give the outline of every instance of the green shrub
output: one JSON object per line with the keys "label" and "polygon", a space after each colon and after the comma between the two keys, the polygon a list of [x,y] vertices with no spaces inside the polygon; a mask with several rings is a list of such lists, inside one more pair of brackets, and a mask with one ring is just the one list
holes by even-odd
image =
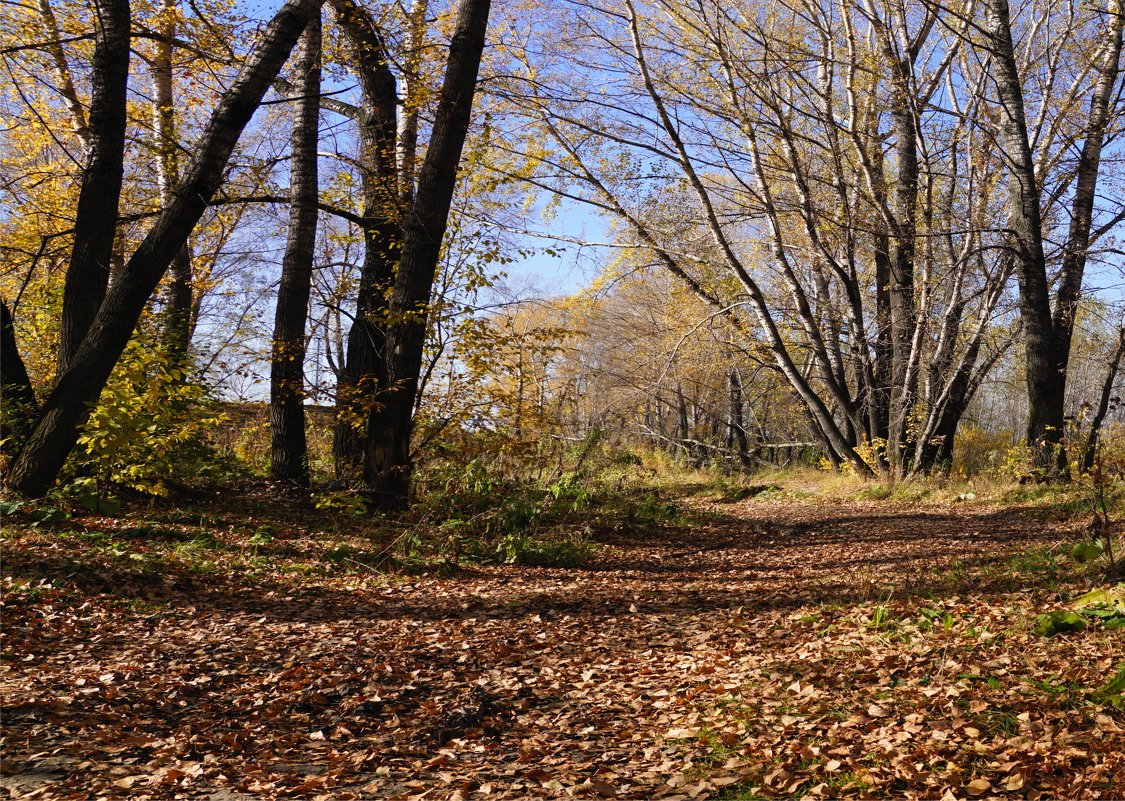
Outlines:
{"label": "green shrub", "polygon": [[149,349],[142,335],[130,343],[110,378],[80,435],[75,456],[77,471],[90,475],[98,496],[105,496],[112,484],[154,495],[168,495],[169,483],[184,483],[219,470],[219,464],[206,443],[208,436],[223,420],[214,409],[207,387],[192,377],[186,368],[159,351]]}
{"label": "green shrub", "polygon": [[495,552],[502,563],[542,567],[578,567],[588,560],[596,550],[585,540],[565,540],[550,542],[538,542],[526,535],[510,534],[498,541]]}
{"label": "green shrub", "polygon": [[315,509],[341,515],[360,517],[368,512],[367,502],[357,493],[344,491],[324,493],[315,499]]}

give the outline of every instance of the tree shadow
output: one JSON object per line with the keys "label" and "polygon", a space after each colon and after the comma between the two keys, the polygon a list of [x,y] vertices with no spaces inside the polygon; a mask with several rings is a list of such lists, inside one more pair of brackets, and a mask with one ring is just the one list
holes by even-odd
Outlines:
{"label": "tree shadow", "polygon": [[[151,570],[88,564],[60,554],[10,553],[4,563],[4,574],[31,581],[60,579],[81,592],[102,594],[203,613],[244,614],[281,621],[326,622],[349,620],[391,620],[448,621],[517,619],[530,615],[584,617],[592,621],[631,615],[630,606],[651,617],[740,610],[744,614],[825,604],[848,605],[891,597],[936,597],[968,591],[983,592],[1017,588],[1027,578],[1004,568],[1015,553],[1055,542],[1059,536],[1014,511],[948,515],[938,512],[852,512],[793,522],[771,518],[767,506],[748,514],[717,514],[705,526],[603,534],[593,539],[604,547],[592,564],[581,568],[534,568],[510,566],[470,569],[452,577],[418,579],[411,589],[376,593],[350,591],[311,581],[307,588],[267,577],[253,579],[251,586],[167,564]],[[614,579],[626,575],[644,595],[637,602]],[[481,581],[494,585],[482,596]]]}

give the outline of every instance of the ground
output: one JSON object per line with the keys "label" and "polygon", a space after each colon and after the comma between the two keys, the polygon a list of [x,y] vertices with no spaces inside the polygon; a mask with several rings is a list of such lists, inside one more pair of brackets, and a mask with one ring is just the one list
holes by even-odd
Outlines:
{"label": "ground", "polygon": [[1078,524],[1037,509],[882,501],[814,502],[767,491],[733,503],[692,500],[690,519],[651,528],[593,531],[595,549],[580,568],[475,565],[415,576],[377,569],[317,512],[230,495],[191,507],[9,526],[5,550],[4,647],[0,681],[4,699],[3,787],[11,798],[487,798],[1113,797],[1125,786],[1125,715],[1100,691],[1125,661],[1125,633],[1093,618],[1083,631],[1046,638],[1031,630],[1037,614],[1058,609],[1099,582],[1095,572],[1064,557]]}

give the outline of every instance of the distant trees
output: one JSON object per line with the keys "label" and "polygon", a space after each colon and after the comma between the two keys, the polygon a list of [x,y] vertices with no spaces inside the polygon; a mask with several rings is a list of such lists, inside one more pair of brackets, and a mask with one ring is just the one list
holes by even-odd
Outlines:
{"label": "distant trees", "polygon": [[[847,0],[813,5],[780,1],[759,5],[611,1],[584,3],[574,15],[562,10],[532,33],[521,79],[509,83],[509,100],[536,129],[526,152],[539,155],[539,183],[618,220],[620,245],[639,249],[718,312],[757,330],[830,458],[864,473],[885,469],[904,476],[948,463],[958,422],[990,369],[1022,334],[1027,336],[1033,442],[1061,428],[1066,339],[1085,255],[1121,214],[1109,199],[1095,202],[1098,142],[1121,131],[1120,7],[1078,8],[1048,0],[1027,7],[1020,45],[1014,49],[1006,9],[992,2],[984,31],[973,2],[949,7]],[[1037,81],[1037,118],[1032,129],[1020,128],[1017,104],[1032,73]],[[1074,232],[1058,250],[1040,253],[1069,205]],[[1047,296],[1048,268],[1062,274],[1053,322]],[[1020,316],[1014,315],[1009,280],[1020,277]]]}
{"label": "distant trees", "polygon": [[[818,444],[808,439],[807,422],[794,398],[784,391],[784,380],[771,362],[768,347],[746,339],[747,332],[705,305],[671,277],[622,258],[606,273],[605,286],[567,298],[517,303],[485,319],[478,349],[463,349],[479,411],[470,423],[487,438],[502,441],[501,453],[553,453],[579,442],[605,441],[616,447],[662,451],[692,463],[719,463],[748,468],[770,463],[820,458]],[[561,466],[549,464],[538,469],[562,470]]]}

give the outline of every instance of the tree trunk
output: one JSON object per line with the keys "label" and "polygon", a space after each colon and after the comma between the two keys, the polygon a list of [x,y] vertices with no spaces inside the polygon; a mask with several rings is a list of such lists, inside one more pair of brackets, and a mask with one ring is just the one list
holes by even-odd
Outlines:
{"label": "tree trunk", "polygon": [[1092,420],[1085,447],[1082,464],[1082,472],[1087,473],[1091,471],[1093,467],[1099,442],[1100,430],[1109,408],[1112,398],[1113,390],[1122,357],[1125,352],[1125,327],[1119,332],[1119,342],[1110,360],[1106,377],[1103,385],[1098,407]]}
{"label": "tree trunk", "polygon": [[414,405],[420,372],[427,324],[427,309],[437,268],[464,143],[467,135],[490,9],[490,0],[462,0],[450,48],[444,82],[429,144],[419,172],[414,205],[406,221],[403,248],[396,283],[389,303],[390,319],[386,347],[388,381],[383,401],[371,410],[366,431],[364,477],[373,499],[391,507],[400,507],[407,503],[412,466],[410,452]]}
{"label": "tree trunk", "polygon": [[374,405],[381,402],[380,392],[386,386],[385,329],[387,322],[387,295],[393,282],[401,249],[402,233],[398,186],[401,179],[397,159],[398,102],[396,80],[391,70],[383,36],[369,10],[349,0],[331,0],[340,25],[350,44],[362,94],[358,118],[363,209],[362,222],[365,250],[358,291],[356,314],[348,333],[345,359],[337,381],[337,414],[333,446],[336,476],[343,481],[362,477],[365,423]]}
{"label": "tree trunk", "polygon": [[[195,149],[196,155],[171,203],[166,207],[129,261],[101,305],[87,333],[42,408],[41,415],[11,469],[8,484],[26,496],[41,496],[47,492],[76,442],[80,428],[125,347],[145,307],[176,253],[181,249],[220,184],[233,148],[314,11],[320,6],[318,0],[289,0],[271,21],[231,89],[225,93]],[[104,111],[94,107],[91,118]]]}
{"label": "tree trunk", "polygon": [[1068,236],[1063,249],[1063,258],[1052,323],[1056,340],[1055,371],[1064,381],[1067,373],[1075,320],[1087,258],[1100,165],[1111,104],[1120,72],[1125,17],[1120,0],[1110,0],[1106,13],[1107,27],[1097,68],[1099,76],[1092,95],[1083,146],[1078,161]]}
{"label": "tree trunk", "polygon": [[310,479],[305,425],[304,386],[305,337],[313,267],[318,211],[318,148],[321,71],[321,22],[319,14],[313,14],[302,37],[297,65],[296,102],[291,140],[290,219],[276,306],[271,359],[271,476],[307,487]]}
{"label": "tree trunk", "polygon": [[83,174],[76,213],[73,244],[64,286],[57,374],[59,379],[70,366],[102,303],[108,284],[122,183],[126,122],[126,95],[130,60],[131,14],[128,0],[97,0],[96,42],[92,67],[92,92],[86,139],[88,158]]}
{"label": "tree trunk", "polygon": [[89,125],[85,109],[76,89],[67,57],[61,43],[62,35],[49,0],[39,0],[37,5],[48,40],[47,48],[52,58],[57,85],[56,89],[63,98],[70,113],[73,128],[87,156],[89,155]]}
{"label": "tree trunk", "polygon": [[884,233],[878,232],[874,235],[875,243],[873,258],[875,270],[876,330],[874,350],[874,367],[873,371],[874,385],[871,389],[872,416],[875,420],[873,436],[889,442],[890,399],[892,379],[893,349],[891,302],[890,297],[891,269],[889,237]]}
{"label": "tree trunk", "polygon": [[1023,92],[1014,52],[1007,0],[989,0],[988,21],[992,77],[996,85],[999,100],[1001,153],[1009,172],[1009,221],[1008,244],[1015,256],[1020,294],[1020,307],[1025,333],[1026,377],[1028,390],[1029,414],[1026,433],[1028,445],[1035,450],[1039,467],[1053,476],[1064,472],[1066,463],[1061,444],[1063,434],[1065,375],[1057,370],[1057,347],[1051,313],[1043,243],[1040,198],[1028,136]]}
{"label": "tree trunk", "polygon": [[[166,207],[172,200],[179,177],[179,153],[180,143],[177,137],[173,66],[173,40],[176,35],[177,0],[161,0],[162,22],[158,29],[162,37],[155,42],[155,52],[151,67],[153,82],[153,119],[157,157],[156,161],[158,185],[162,205]],[[179,361],[186,356],[190,343],[193,288],[191,245],[186,242],[175,255],[170,266],[170,278],[165,297],[163,343],[168,353]]]}
{"label": "tree trunk", "polygon": [[36,399],[29,375],[20,353],[15,335],[14,320],[6,303],[0,300],[0,405],[2,413],[0,431],[0,438],[19,436],[27,422],[32,419],[36,411]]}
{"label": "tree trunk", "polygon": [[750,457],[748,440],[744,425],[743,406],[744,402],[742,381],[738,371],[732,369],[728,375],[729,429],[727,443],[728,449],[736,444],[740,464],[744,468],[750,468],[752,463]]}
{"label": "tree trunk", "polygon": [[678,413],[676,434],[675,438],[680,448],[689,456],[695,456],[695,450],[691,442],[691,429],[689,421],[686,399],[683,392],[682,384],[677,382],[676,389],[677,409]]}
{"label": "tree trunk", "polygon": [[895,135],[896,170],[894,188],[894,246],[890,266],[889,303],[892,353],[888,453],[892,468],[901,474],[905,472],[904,460],[911,449],[908,430],[915,394],[915,383],[911,362],[915,331],[918,324],[915,313],[914,282],[915,243],[919,170],[915,116],[913,112],[911,98],[911,63],[904,58],[894,65],[895,79],[893,83],[894,102],[891,111],[892,124]]}

